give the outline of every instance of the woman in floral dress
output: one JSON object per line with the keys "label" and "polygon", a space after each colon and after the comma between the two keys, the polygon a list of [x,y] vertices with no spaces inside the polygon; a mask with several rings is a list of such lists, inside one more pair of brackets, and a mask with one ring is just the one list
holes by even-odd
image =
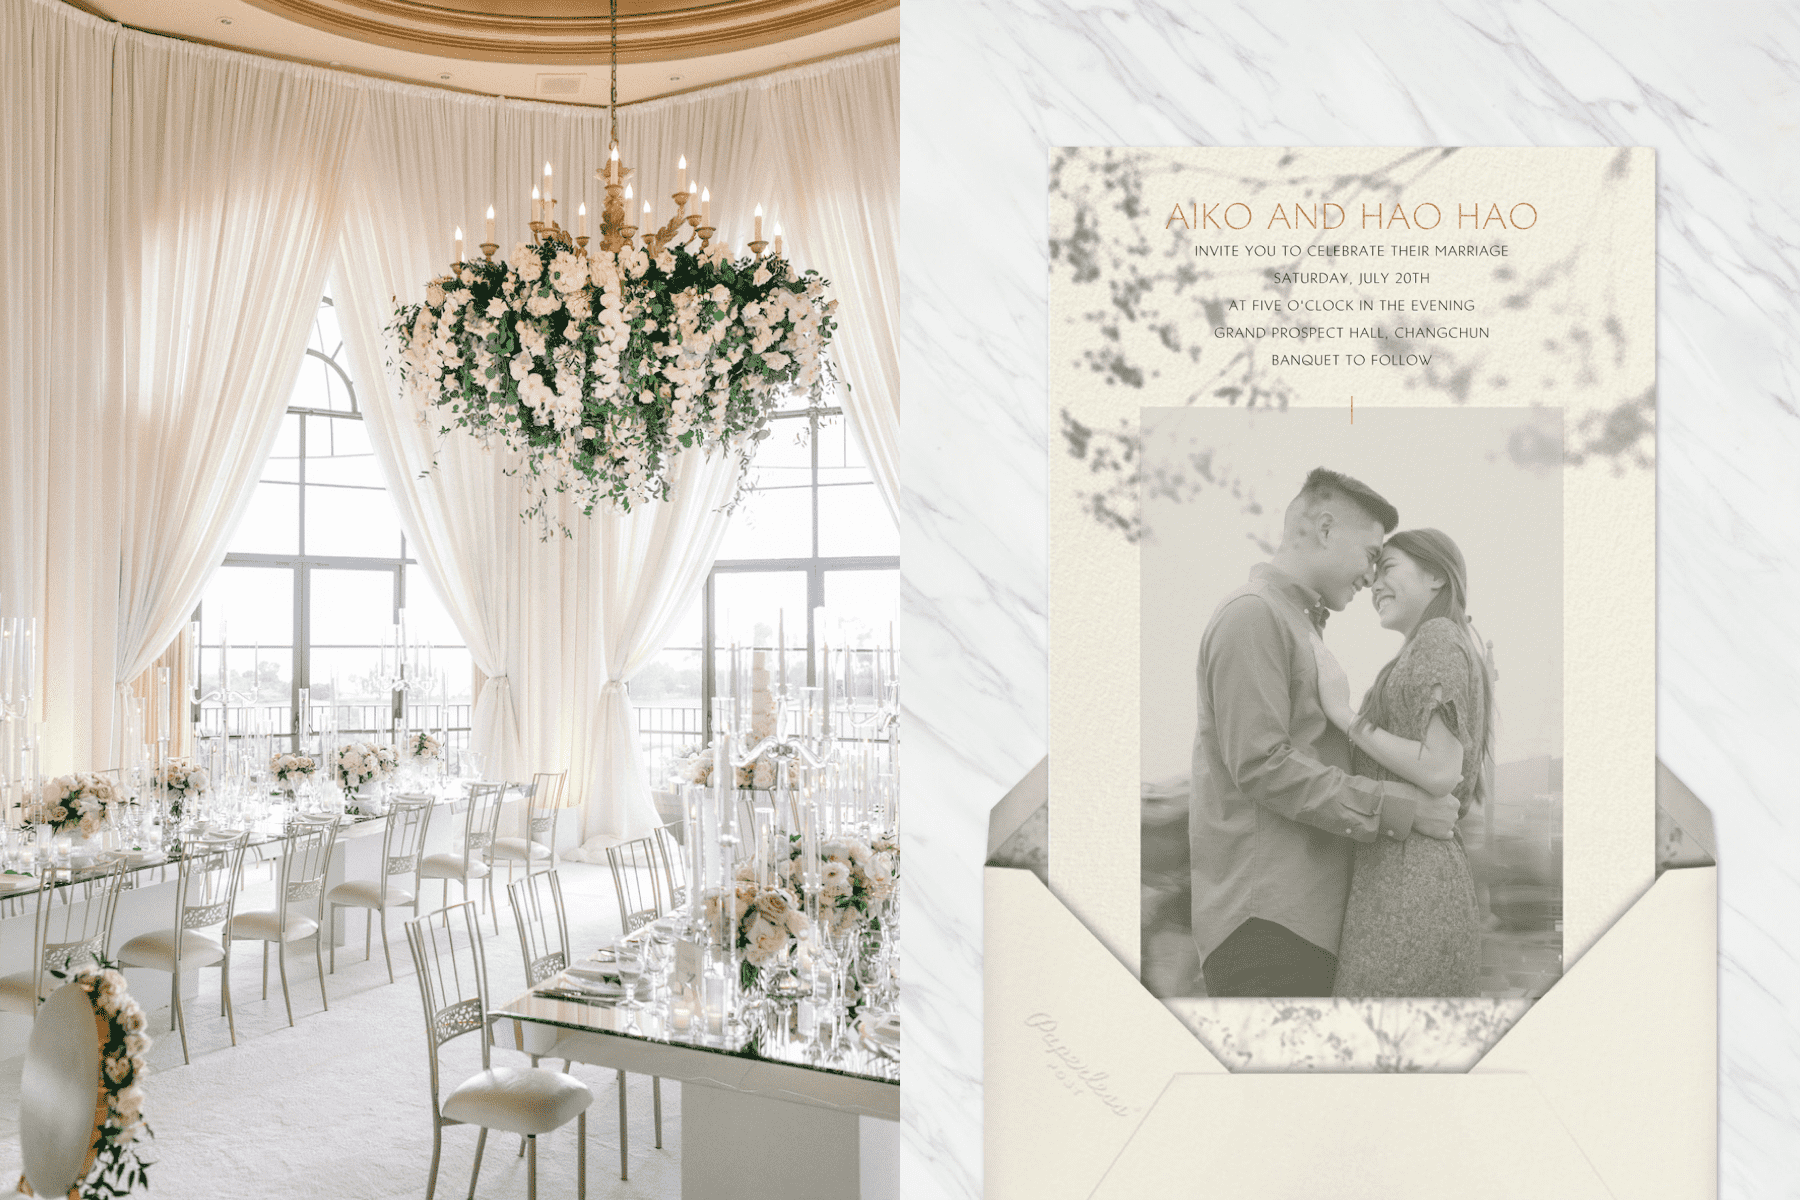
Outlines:
{"label": "woman in floral dress", "polygon": [[[1400,532],[1386,542],[1371,595],[1382,625],[1406,636],[1399,654],[1381,670],[1359,710],[1349,707],[1346,676],[1321,642],[1316,642],[1322,708],[1354,744],[1351,773],[1371,778],[1404,780],[1436,795],[1455,794],[1463,815],[1481,798],[1492,746],[1492,686],[1488,665],[1470,631],[1466,612],[1467,568],[1454,542],[1439,530],[1423,529]],[[1334,993],[1339,996],[1464,997],[1478,995],[1479,925],[1475,887],[1460,836],[1442,842],[1415,834],[1402,840],[1382,839],[1358,845],[1342,934]]]}

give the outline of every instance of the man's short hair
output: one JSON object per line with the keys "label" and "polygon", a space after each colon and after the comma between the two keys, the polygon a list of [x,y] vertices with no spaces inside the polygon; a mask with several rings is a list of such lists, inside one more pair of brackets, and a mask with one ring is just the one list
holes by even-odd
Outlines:
{"label": "man's short hair", "polygon": [[1296,500],[1307,510],[1332,499],[1343,499],[1353,504],[1367,516],[1380,524],[1385,535],[1392,533],[1398,525],[1398,513],[1394,505],[1356,478],[1319,466],[1309,473]]}

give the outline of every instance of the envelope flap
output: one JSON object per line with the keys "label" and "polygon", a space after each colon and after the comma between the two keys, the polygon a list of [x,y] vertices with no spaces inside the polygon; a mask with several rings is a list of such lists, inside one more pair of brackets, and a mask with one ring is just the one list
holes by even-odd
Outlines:
{"label": "envelope flap", "polygon": [[1621,1200],[1625,1194],[1610,1192],[1529,1079],[1523,1076],[1381,1075],[1296,1075],[1176,1076],[1094,1192],[1095,1200],[1133,1200],[1149,1196],[1329,1197],[1333,1200],[1504,1200]]}
{"label": "envelope flap", "polygon": [[1716,868],[1696,867],[1665,871],[1652,886],[1478,1064],[1471,1073],[1514,1072],[1529,1074],[1608,1184],[1619,1196],[1688,1198],[1715,1194],[1716,1140],[1700,1134],[1711,1129],[1716,1119]]}
{"label": "envelope flap", "polygon": [[[985,1053],[987,1193],[991,1200],[1003,1197],[1087,1196],[1175,1072],[1225,1076],[1225,1069],[1028,870],[986,868],[986,926]],[[1055,1193],[1045,1191],[1045,1180],[1057,1181]]]}

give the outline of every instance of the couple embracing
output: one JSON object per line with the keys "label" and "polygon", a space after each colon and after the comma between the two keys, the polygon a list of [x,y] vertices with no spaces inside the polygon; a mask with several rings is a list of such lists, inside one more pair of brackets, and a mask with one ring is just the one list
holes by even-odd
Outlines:
{"label": "couple embracing", "polygon": [[[1476,996],[1480,926],[1474,884],[1456,823],[1480,797],[1492,749],[1492,683],[1465,613],[1467,577],[1462,555],[1448,536],[1432,528],[1399,532],[1396,507],[1356,479],[1322,468],[1312,471],[1286,512],[1278,552],[1215,610],[1201,642],[1190,817],[1194,930],[1209,996]],[[1367,586],[1382,625],[1405,639],[1357,709],[1350,706],[1347,679],[1321,638],[1328,612],[1341,611]]]}

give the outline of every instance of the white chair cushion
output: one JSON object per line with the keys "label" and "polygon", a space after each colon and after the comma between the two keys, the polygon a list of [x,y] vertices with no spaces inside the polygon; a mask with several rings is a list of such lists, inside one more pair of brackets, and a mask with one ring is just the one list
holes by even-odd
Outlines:
{"label": "white chair cushion", "polygon": [[317,922],[311,918],[292,913],[288,914],[285,940],[280,924],[280,914],[271,910],[261,910],[236,914],[227,926],[229,938],[236,940],[256,940],[270,942],[308,940],[318,931]]}
{"label": "white chair cushion", "polygon": [[[441,853],[428,856],[421,862],[418,874],[423,878],[460,880],[465,878],[463,855],[459,853]],[[472,858],[467,865],[466,879],[483,879],[491,873],[488,866]]]}
{"label": "white chair cushion", "polygon": [[[0,1011],[16,1012],[30,1014],[35,1012],[34,980],[31,972],[22,972],[0,978]],[[51,990],[60,985],[52,976],[45,979]]]}
{"label": "white chair cushion", "polygon": [[489,861],[500,860],[524,861],[528,858],[532,860],[541,860],[550,857],[549,848],[540,843],[517,837],[498,838],[486,852],[485,856]]}
{"label": "white chair cushion", "polygon": [[[327,903],[368,908],[379,910],[383,907],[379,881],[356,880],[339,884],[327,893]],[[387,892],[387,904],[394,906],[407,906],[413,903],[413,893],[398,887],[390,885]]]}
{"label": "white chair cushion", "polygon": [[442,1113],[445,1118],[513,1133],[534,1135],[555,1130],[585,1110],[594,1099],[588,1087],[577,1078],[548,1069],[503,1067],[487,1069],[464,1082],[443,1102]]}
{"label": "white chair cushion", "polygon": [[[131,939],[118,951],[117,958],[121,965],[171,971],[175,968],[175,943],[173,931],[164,930],[140,935]],[[224,960],[226,953],[221,943],[214,937],[188,930],[181,940],[181,967],[186,968],[206,966]]]}

